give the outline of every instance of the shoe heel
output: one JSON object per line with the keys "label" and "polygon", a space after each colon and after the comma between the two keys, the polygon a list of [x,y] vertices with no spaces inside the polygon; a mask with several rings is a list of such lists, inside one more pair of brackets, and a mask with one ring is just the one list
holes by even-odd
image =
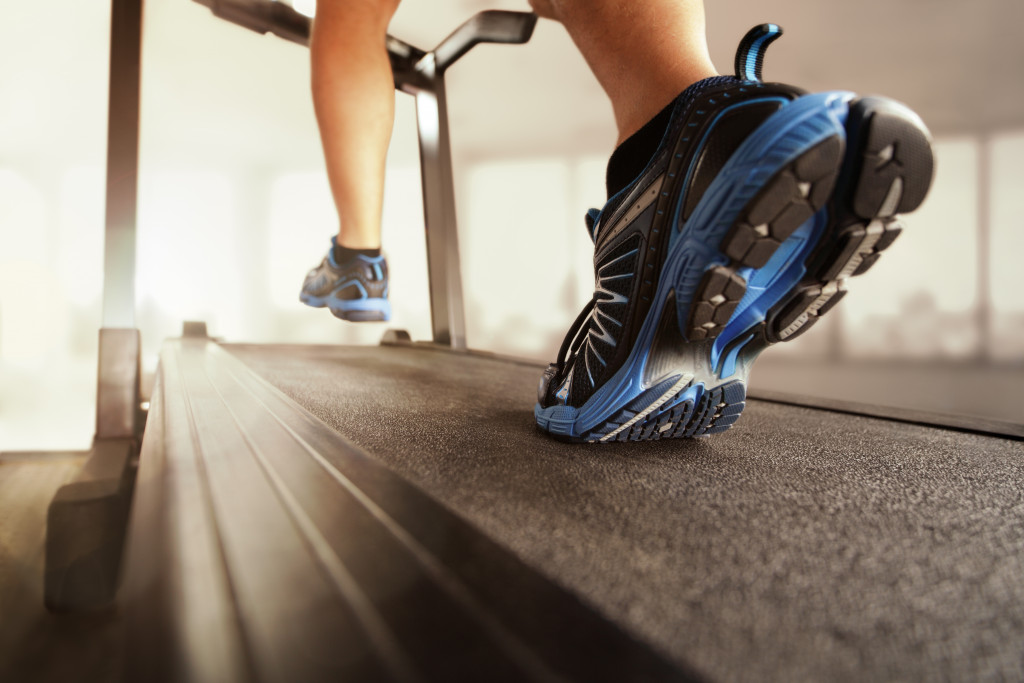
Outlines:
{"label": "shoe heel", "polygon": [[827,246],[811,271],[815,275],[795,290],[790,297],[768,316],[767,340],[772,343],[794,339],[806,331],[845,296],[847,279],[868,271],[903,230],[895,215],[917,209],[925,198],[932,182],[934,165],[929,133],[920,118],[911,110],[895,101],[877,97],[869,97],[853,101],[847,123],[848,151],[837,186],[836,198],[829,208],[835,213],[832,232],[822,238]]}
{"label": "shoe heel", "polygon": [[910,109],[895,101],[876,97],[867,97],[853,102],[848,123],[848,133],[854,153],[851,157],[851,175],[855,180],[848,207],[859,217],[866,220],[892,217],[897,214],[913,211],[923,202],[933,180],[934,162],[929,133],[920,118]]}
{"label": "shoe heel", "polygon": [[836,210],[847,217],[840,220],[841,230],[832,238],[834,246],[817,271],[818,280],[832,281],[862,274],[872,267],[882,252],[892,244],[903,230],[895,215],[916,210],[925,198],[933,180],[934,160],[928,131],[918,116],[904,105],[884,98],[869,97],[854,101],[847,126],[851,153],[844,164]]}

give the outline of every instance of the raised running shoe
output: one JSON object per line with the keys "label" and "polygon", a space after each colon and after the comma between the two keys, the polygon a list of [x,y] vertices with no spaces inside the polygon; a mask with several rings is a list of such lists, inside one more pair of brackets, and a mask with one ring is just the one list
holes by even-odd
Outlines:
{"label": "raised running shoe", "polygon": [[306,277],[300,293],[300,302],[316,308],[327,307],[335,317],[353,322],[384,321],[390,320],[391,310],[388,296],[388,268],[384,256],[371,257],[359,254],[341,264],[336,263],[333,256],[336,237],[331,238],[332,247],[319,266],[311,270]]}
{"label": "raised running shoe", "polygon": [[810,94],[788,85],[761,82],[761,66],[767,45],[782,33],[778,25],[764,24],[749,31],[736,53],[736,77],[716,77],[693,84],[676,99],[661,145],[645,170],[600,210],[588,213],[587,226],[595,245],[596,292],[566,335],[557,360],[542,375],[535,415],[538,425],[555,436],[574,441],[631,441],[709,435],[727,430],[743,411],[750,365],[766,347],[801,335],[844,296],[847,279],[868,270],[902,230],[895,216],[919,207],[932,181],[933,161],[929,133],[917,115],[896,101],[839,91]]}

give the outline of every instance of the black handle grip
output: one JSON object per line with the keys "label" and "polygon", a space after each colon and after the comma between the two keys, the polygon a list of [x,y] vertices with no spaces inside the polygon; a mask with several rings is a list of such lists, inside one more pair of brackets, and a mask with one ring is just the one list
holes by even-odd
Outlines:
{"label": "black handle grip", "polygon": [[490,10],[476,14],[457,29],[437,46],[434,51],[436,70],[441,73],[479,43],[488,43],[521,44],[529,41],[533,33],[538,18],[534,13],[496,10]]}

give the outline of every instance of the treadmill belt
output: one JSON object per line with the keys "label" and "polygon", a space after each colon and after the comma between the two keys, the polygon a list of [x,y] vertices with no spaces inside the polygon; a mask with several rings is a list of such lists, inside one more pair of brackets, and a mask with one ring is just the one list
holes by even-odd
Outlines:
{"label": "treadmill belt", "polygon": [[536,430],[532,412],[540,366],[479,355],[462,355],[424,346],[336,347],[228,345],[226,349],[272,385],[616,624],[680,665],[715,680],[1024,679],[1024,442],[752,399],[734,429],[709,439],[628,444],[565,444]]}

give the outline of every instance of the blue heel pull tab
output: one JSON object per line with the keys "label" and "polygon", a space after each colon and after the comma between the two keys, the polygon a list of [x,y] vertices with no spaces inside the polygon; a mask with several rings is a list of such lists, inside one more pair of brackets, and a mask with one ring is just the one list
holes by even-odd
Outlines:
{"label": "blue heel pull tab", "polygon": [[769,45],[783,34],[783,29],[778,25],[766,23],[754,27],[745,35],[738,46],[735,58],[735,75],[739,80],[762,82],[762,68],[765,54]]}

